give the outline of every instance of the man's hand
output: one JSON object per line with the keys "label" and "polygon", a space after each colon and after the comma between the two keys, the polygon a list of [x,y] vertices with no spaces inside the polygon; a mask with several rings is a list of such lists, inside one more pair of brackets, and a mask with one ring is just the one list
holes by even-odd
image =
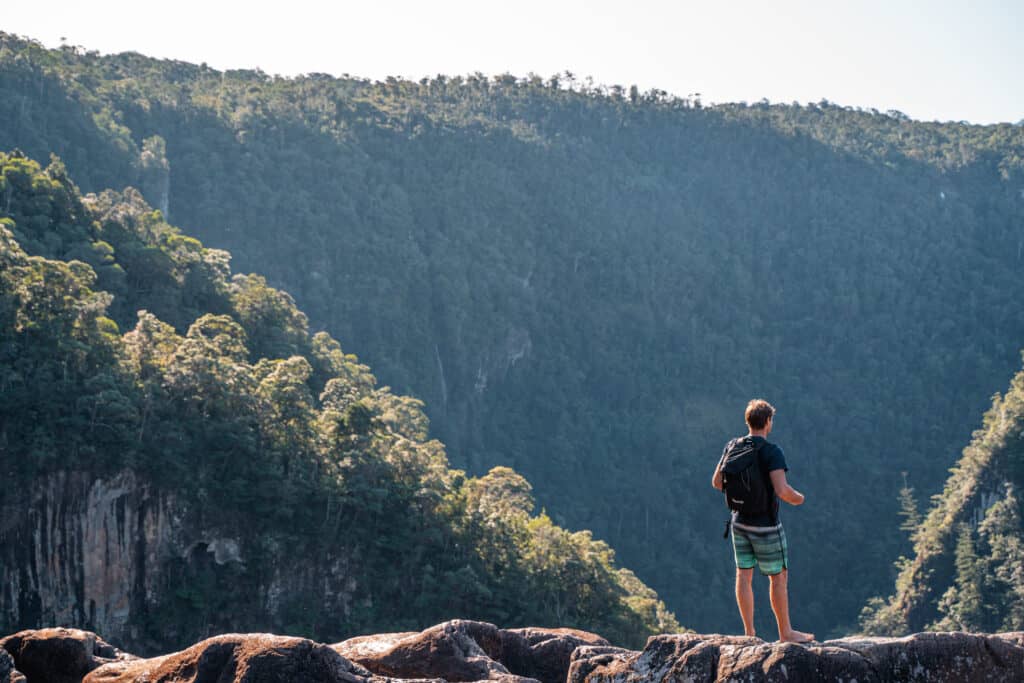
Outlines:
{"label": "man's hand", "polygon": [[713,475],[712,482],[712,486],[717,489],[721,491],[723,489],[723,485],[721,469],[721,460],[716,467]]}
{"label": "man's hand", "polygon": [[794,506],[803,504],[805,496],[790,486],[786,480],[785,470],[781,469],[773,470],[769,473],[776,495],[782,500]]}

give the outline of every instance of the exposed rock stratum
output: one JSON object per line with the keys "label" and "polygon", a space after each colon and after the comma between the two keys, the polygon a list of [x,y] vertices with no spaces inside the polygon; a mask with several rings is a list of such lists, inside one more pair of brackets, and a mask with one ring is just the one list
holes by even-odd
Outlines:
{"label": "exposed rock stratum", "polygon": [[901,638],[845,638],[807,646],[784,643],[768,643],[757,638],[718,635],[674,634],[651,637],[642,652],[616,648],[596,634],[576,630],[534,628],[504,629],[482,622],[455,619],[419,632],[368,635],[329,645],[302,638],[263,634],[225,634],[206,639],[182,651],[145,659],[121,652],[92,632],[62,628],[23,631],[0,639],[0,683],[269,683],[288,681],[318,683],[470,683],[480,681],[507,683],[640,683],[830,681],[849,683],[916,681],[939,683],[1024,680],[1024,632],[993,634],[923,633]]}

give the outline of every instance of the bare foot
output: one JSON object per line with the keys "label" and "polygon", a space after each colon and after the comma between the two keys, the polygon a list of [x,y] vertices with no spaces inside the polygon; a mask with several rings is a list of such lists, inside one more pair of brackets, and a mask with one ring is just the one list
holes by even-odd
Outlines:
{"label": "bare foot", "polygon": [[802,643],[814,642],[814,634],[792,630],[784,636],[779,638],[783,642]]}
{"label": "bare foot", "polygon": [[746,633],[744,635],[748,637],[756,637],[756,632],[752,631],[748,632],[744,632]]}

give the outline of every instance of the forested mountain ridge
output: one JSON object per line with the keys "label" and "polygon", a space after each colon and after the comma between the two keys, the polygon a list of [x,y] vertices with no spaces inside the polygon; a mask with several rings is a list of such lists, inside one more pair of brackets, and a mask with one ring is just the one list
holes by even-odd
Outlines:
{"label": "forested mountain ridge", "polygon": [[886,600],[875,599],[862,617],[863,628],[872,633],[898,635],[921,629],[976,631],[987,629],[1024,631],[1024,500],[1021,490],[1024,485],[1024,370],[1016,374],[1005,394],[997,394],[972,440],[955,466],[941,493],[935,496],[923,520],[918,517],[914,503],[909,496],[906,517],[914,542],[912,558],[901,558],[897,564],[900,569],[894,594]]}
{"label": "forested mountain ridge", "polygon": [[[804,509],[783,513],[794,547],[794,600],[808,628],[823,634],[851,628],[866,598],[887,591],[892,578],[879,568],[907,549],[896,512],[903,471],[921,495],[937,490],[986,401],[1016,366],[1024,320],[1019,308],[1024,134],[1020,127],[925,123],[830,105],[702,105],[655,92],[591,88],[570,78],[440,77],[417,83],[309,75],[293,79],[122,55],[104,56],[70,47],[53,51],[7,35],[0,44],[0,144],[43,156],[56,150],[86,189],[134,184],[176,223],[293,294],[313,321],[368,360],[383,381],[421,399],[454,462],[476,474],[503,463],[527,474],[541,503],[556,521],[593,530],[700,631],[728,630],[735,625],[729,552],[720,539],[722,506],[707,482],[723,442],[742,429],[742,407],[751,396],[764,395],[781,410],[774,435],[786,450],[793,482],[809,496]],[[839,565],[858,581],[826,582]]]}
{"label": "forested mountain ridge", "polygon": [[106,628],[115,641],[147,651],[184,644],[209,633],[273,628],[333,639],[373,630],[421,628],[442,618],[471,615],[514,623],[555,623],[590,628],[638,645],[646,635],[680,628],[653,591],[614,562],[614,551],[585,531],[570,533],[535,513],[530,484],[508,467],[497,467],[479,479],[449,468],[443,445],[430,438],[421,402],[380,387],[368,368],[324,332],[313,334],[289,295],[269,287],[260,275],[231,275],[228,252],[208,248],[170,225],[133,190],[81,197],[59,159],[43,169],[19,153],[0,153],[0,467],[6,482],[0,493],[0,632],[51,624]]}

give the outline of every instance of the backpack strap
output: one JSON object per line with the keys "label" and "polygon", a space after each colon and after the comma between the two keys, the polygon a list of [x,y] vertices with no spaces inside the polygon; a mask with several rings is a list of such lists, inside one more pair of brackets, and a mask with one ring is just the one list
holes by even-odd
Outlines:
{"label": "backpack strap", "polygon": [[[768,508],[767,513],[773,525],[778,525],[778,511],[776,503],[777,495],[775,491],[773,482],[771,481],[770,472],[763,472],[765,489],[769,493]],[[769,443],[766,440],[758,446],[757,451],[759,469],[761,466],[761,455],[763,447]]]}
{"label": "backpack strap", "polygon": [[[718,468],[721,473],[727,457],[732,447],[737,440],[734,438],[727,443],[724,449],[718,465]],[[723,535],[723,539],[728,539],[731,530],[732,518],[731,513],[730,516],[725,522],[725,526]],[[723,486],[723,494],[725,492]],[[724,472],[722,474],[724,477]]]}

